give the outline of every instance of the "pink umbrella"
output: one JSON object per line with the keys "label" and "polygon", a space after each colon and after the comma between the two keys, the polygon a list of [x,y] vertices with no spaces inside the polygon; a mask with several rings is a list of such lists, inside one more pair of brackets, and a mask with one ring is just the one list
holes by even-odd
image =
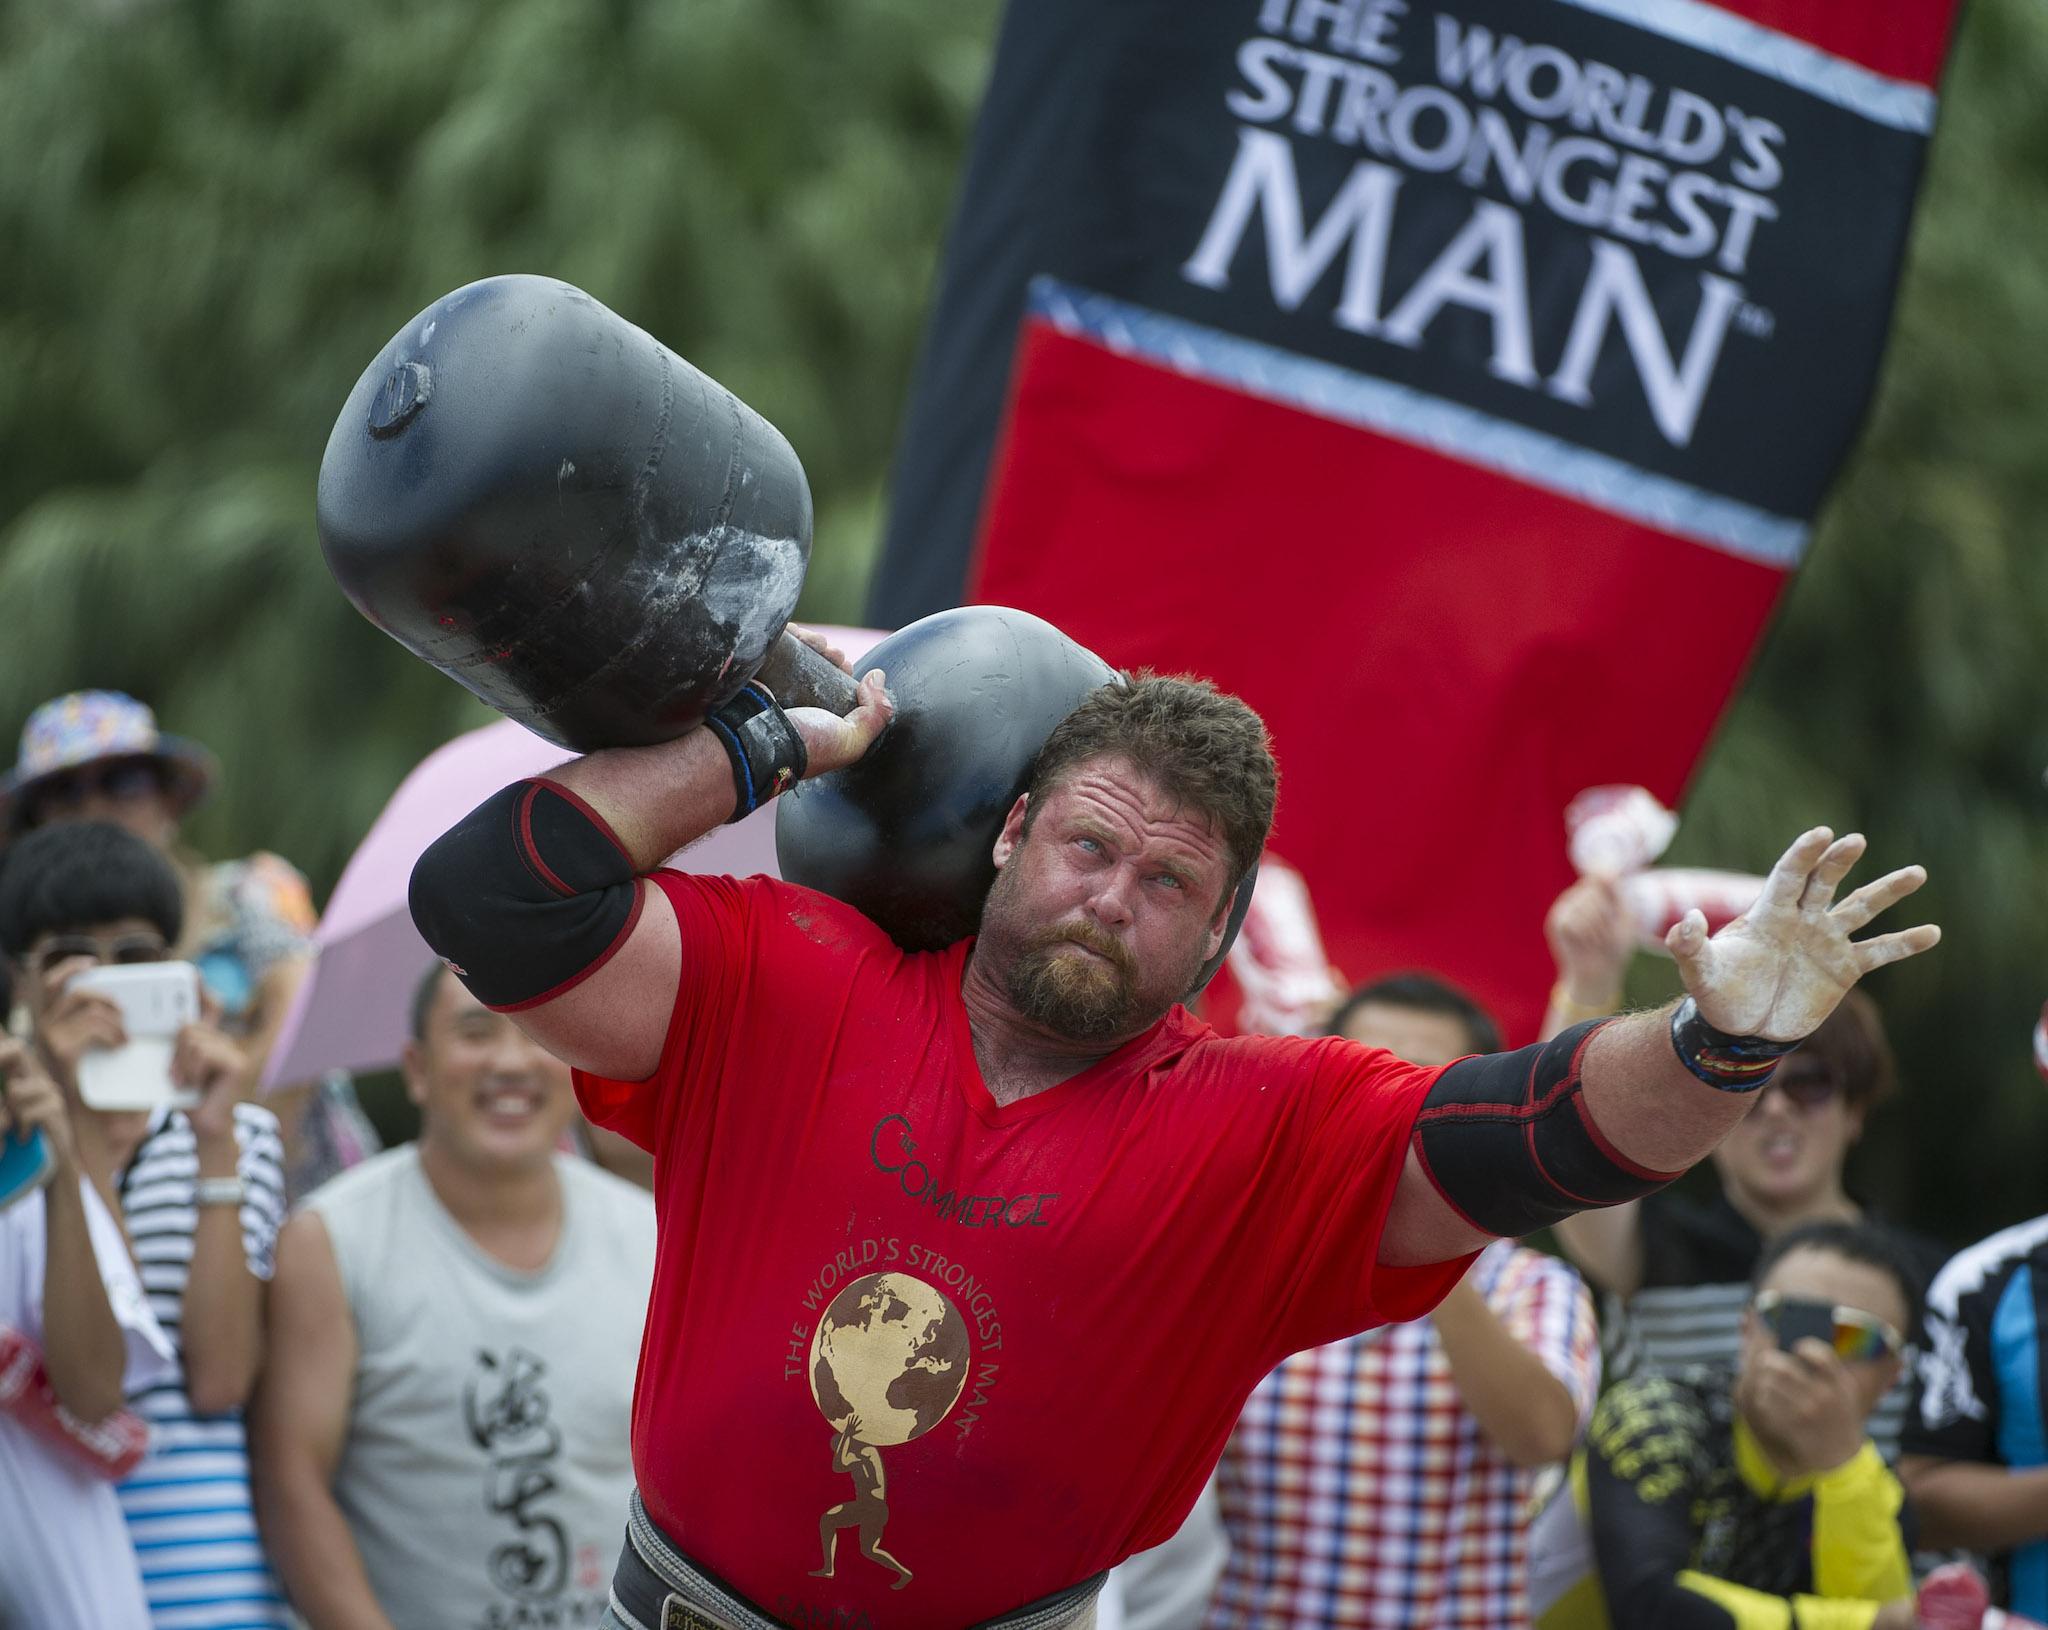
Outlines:
{"label": "pink umbrella", "polygon": [[[509,721],[499,721],[460,736],[429,755],[402,782],[344,869],[315,932],[317,962],[295,997],[263,1075],[263,1088],[313,1079],[332,1071],[384,1069],[395,1065],[408,1036],[410,997],[433,956],[413,925],[406,899],[411,870],[427,846],[465,812],[515,780],[546,772],[574,755]],[[668,863],[697,874],[777,875],[771,806],[704,838]],[[820,630],[855,661],[884,636],[874,630],[830,627]]]}

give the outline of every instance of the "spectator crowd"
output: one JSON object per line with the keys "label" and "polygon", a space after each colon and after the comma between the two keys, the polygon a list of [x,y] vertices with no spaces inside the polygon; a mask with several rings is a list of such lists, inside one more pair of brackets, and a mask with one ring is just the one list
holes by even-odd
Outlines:
{"label": "spectator crowd", "polygon": [[[206,862],[179,835],[219,768],[129,696],[88,690],[32,713],[0,798],[0,1082],[0,1630],[208,1630],[596,1626],[634,1487],[628,1423],[656,1244],[647,1159],[582,1122],[567,1069],[422,951],[401,1078],[421,1118],[418,1138],[384,1149],[346,1074],[256,1091],[311,960],[314,913],[305,879],[276,854]],[[1961,1557],[2009,1612],[2048,1623],[2048,1382],[2041,1359],[2048,1217],[2021,1222],[1953,1255],[1851,1191],[1848,1155],[1897,1085],[1878,1004],[1856,991],[1778,1071],[1713,1158],[1714,1182],[1567,1219],[1548,1240],[1491,1244],[1434,1312],[1288,1357],[1257,1387],[1182,1533],[1114,1570],[1098,1621],[1140,1630],[1381,1625],[1416,1630],[1670,1626],[1852,1630],[1955,1623],[1920,1581]],[[1446,969],[1386,976],[1320,1004],[1301,1023],[1430,1066],[1501,1048],[1497,1025]],[[1635,936],[1613,881],[1589,876],[1561,895],[1545,923],[1557,968],[1543,1035],[1617,1011]],[[95,1088],[94,1058],[128,1048],[127,1017],[98,970],[184,964],[197,969],[197,1003],[164,1049],[171,1094],[136,1108]]]}

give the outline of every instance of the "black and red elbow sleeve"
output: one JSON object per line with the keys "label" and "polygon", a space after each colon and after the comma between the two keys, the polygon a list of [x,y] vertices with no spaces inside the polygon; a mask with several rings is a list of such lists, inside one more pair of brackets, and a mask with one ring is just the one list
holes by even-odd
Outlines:
{"label": "black and red elbow sleeve", "polygon": [[413,919],[429,945],[482,1003],[498,1011],[517,1011],[563,994],[604,965],[628,939],[640,911],[641,893],[630,858],[601,818],[573,793],[550,782],[528,779],[494,794],[429,847],[414,867],[408,894]]}
{"label": "black and red elbow sleeve", "polygon": [[1413,1145],[1428,1176],[1446,1201],[1476,1227],[1500,1236],[1517,1237],[1551,1225],[1566,1216],[1643,1197],[1681,1174],[1655,1171],[1626,1159],[1603,1135],[1584,1104],[1580,1073],[1591,1038],[1607,1020],[1569,1028],[1550,1041],[1513,1052],[1464,1059],[1443,1070],[1414,1122]]}

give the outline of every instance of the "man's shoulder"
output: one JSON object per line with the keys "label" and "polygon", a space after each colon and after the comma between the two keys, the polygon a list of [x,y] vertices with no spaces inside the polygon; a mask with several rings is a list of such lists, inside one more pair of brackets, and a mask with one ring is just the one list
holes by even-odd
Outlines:
{"label": "man's shoulder", "polygon": [[1953,1255],[1934,1276],[1927,1296],[1929,1311],[1946,1318],[1955,1319],[1964,1303],[2000,1294],[2006,1281],[2021,1265],[2048,1261],[2048,1215],[2041,1215],[1999,1231]]}
{"label": "man's shoulder", "polygon": [[762,874],[739,878],[718,874],[698,874],[667,866],[653,874],[655,881],[671,898],[692,897],[758,919],[782,922],[823,945],[838,942],[894,944],[883,930],[854,907],[818,890]]}
{"label": "man's shoulder", "polygon": [[368,1209],[387,1205],[392,1188],[418,1171],[418,1145],[407,1142],[381,1152],[331,1178],[305,1196],[297,1209],[320,1216],[330,1227],[337,1220],[348,1220]]}
{"label": "man's shoulder", "polygon": [[1327,1066],[1368,1075],[1378,1071],[1409,1071],[1414,1069],[1389,1053],[1338,1037],[1246,1034],[1225,1035],[1183,1008],[1175,1008],[1161,1021],[1157,1033],[1165,1061],[1229,1076],[1308,1072]]}
{"label": "man's shoulder", "polygon": [[596,1165],[593,1161],[571,1155],[561,1155],[556,1158],[556,1170],[576,1203],[590,1208],[592,1214],[612,1224],[636,1231],[644,1229],[651,1236],[655,1220],[654,1200],[645,1189]]}

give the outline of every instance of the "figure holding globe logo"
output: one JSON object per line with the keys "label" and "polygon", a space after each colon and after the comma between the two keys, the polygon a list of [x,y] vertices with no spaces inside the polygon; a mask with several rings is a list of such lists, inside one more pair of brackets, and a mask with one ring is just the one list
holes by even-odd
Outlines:
{"label": "figure holding globe logo", "polygon": [[819,1520],[823,1563],[812,1577],[833,1577],[840,1529],[857,1527],[861,1555],[898,1574],[892,1588],[901,1589],[911,1582],[912,1571],[880,1545],[889,1512],[880,1449],[907,1443],[939,1425],[960,1398],[968,1372],[969,1342],[965,1320],[942,1291],[905,1273],[889,1272],[866,1276],[846,1286],[826,1309],[812,1340],[809,1369],[813,1397],[834,1433],[833,1468],[853,1478],[853,1497],[829,1508]]}

